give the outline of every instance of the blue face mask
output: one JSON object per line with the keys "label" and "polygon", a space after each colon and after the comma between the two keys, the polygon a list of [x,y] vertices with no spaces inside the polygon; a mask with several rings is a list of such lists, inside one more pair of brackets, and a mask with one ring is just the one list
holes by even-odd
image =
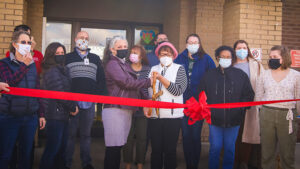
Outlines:
{"label": "blue face mask", "polygon": [[220,58],[219,61],[220,66],[223,68],[227,68],[231,65],[232,61],[232,59],[230,59]]}
{"label": "blue face mask", "polygon": [[236,53],[237,57],[241,59],[242,60],[244,60],[248,55],[248,50],[244,49],[238,49],[240,50],[236,50]]}

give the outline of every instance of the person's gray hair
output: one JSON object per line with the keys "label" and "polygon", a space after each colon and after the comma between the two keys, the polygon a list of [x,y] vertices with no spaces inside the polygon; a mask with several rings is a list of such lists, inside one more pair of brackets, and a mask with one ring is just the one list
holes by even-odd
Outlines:
{"label": "person's gray hair", "polygon": [[113,48],[115,44],[118,40],[125,40],[127,43],[128,46],[128,43],[127,39],[121,36],[115,36],[110,40],[109,45],[109,49]]}

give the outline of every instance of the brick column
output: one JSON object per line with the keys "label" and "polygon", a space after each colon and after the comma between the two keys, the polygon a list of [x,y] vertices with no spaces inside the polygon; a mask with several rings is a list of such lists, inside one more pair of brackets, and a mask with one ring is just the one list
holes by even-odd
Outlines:
{"label": "brick column", "polygon": [[27,13],[27,25],[31,27],[32,31],[31,35],[33,36],[37,44],[35,48],[37,50],[41,51],[42,49],[42,35],[43,21],[43,17],[44,5],[43,0],[31,0],[28,2]]}
{"label": "brick column", "polygon": [[8,51],[9,45],[11,41],[12,33],[15,26],[24,23],[24,0],[1,0],[0,5],[0,58],[4,58],[6,51]]}
{"label": "brick column", "polygon": [[299,25],[300,21],[300,1],[298,0],[285,0],[284,4],[283,5],[283,19],[282,17],[283,22],[282,29],[283,27],[282,36],[282,44],[288,46],[289,49],[295,49],[300,50],[300,23]]}
{"label": "brick column", "polygon": [[222,45],[222,40],[223,36],[222,32],[223,28],[223,12],[224,0],[197,0],[196,8],[196,25],[195,32],[201,37],[202,43],[203,46],[206,52],[214,59],[214,53],[215,49],[221,45]]}
{"label": "brick column", "polygon": [[280,45],[282,41],[282,4],[281,0],[226,0],[224,8],[224,18],[223,43],[227,45],[233,45],[234,41],[238,39],[242,39],[246,40],[249,44],[251,48],[262,48],[262,52],[263,56],[262,60],[264,65],[266,64],[266,60],[268,57],[269,49],[274,45]]}

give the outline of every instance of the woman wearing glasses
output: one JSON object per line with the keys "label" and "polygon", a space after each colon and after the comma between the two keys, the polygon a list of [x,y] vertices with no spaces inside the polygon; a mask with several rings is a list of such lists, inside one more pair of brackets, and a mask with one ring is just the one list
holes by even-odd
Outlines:
{"label": "woman wearing glasses", "polygon": [[[46,122],[44,117],[40,99],[29,97],[16,96],[3,94],[0,100],[0,163],[2,168],[8,168],[8,166],[15,143],[18,141],[20,150],[19,152],[20,158],[19,165],[26,169],[30,167],[30,162],[31,154],[35,132],[38,124],[38,118],[39,116],[40,129],[44,128]],[[1,81],[6,82],[9,86],[14,87],[38,89],[40,85],[37,71],[30,52],[31,45],[30,36],[27,32],[20,31],[13,33],[12,41],[10,45],[10,57],[0,60],[0,77]]]}
{"label": "woman wearing glasses", "polygon": [[[192,97],[198,98],[199,93],[197,90],[199,83],[200,85],[200,80],[207,71],[216,67],[214,62],[211,57],[207,54],[203,48],[199,35],[195,34],[189,34],[186,39],[186,49],[180,54],[178,56],[174,61],[175,63],[180,64],[185,68],[186,74],[188,81],[188,85],[183,95],[184,99],[184,102]],[[188,117],[184,115],[182,123],[183,147],[186,164],[186,169],[194,169],[198,168],[198,164],[200,159],[201,149],[201,133],[203,124],[203,120],[199,121],[192,125],[188,125]]]}

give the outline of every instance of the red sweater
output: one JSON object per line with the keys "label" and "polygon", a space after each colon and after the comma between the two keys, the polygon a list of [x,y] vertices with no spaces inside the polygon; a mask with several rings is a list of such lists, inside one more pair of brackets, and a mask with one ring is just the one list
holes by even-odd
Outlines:
{"label": "red sweater", "polygon": [[[41,71],[42,71],[41,68],[41,64],[43,60],[43,55],[40,51],[34,50],[33,49],[34,56],[33,54],[33,59],[35,63],[38,75],[40,75]],[[6,53],[6,57],[9,57],[10,56],[10,52],[8,50]]]}

